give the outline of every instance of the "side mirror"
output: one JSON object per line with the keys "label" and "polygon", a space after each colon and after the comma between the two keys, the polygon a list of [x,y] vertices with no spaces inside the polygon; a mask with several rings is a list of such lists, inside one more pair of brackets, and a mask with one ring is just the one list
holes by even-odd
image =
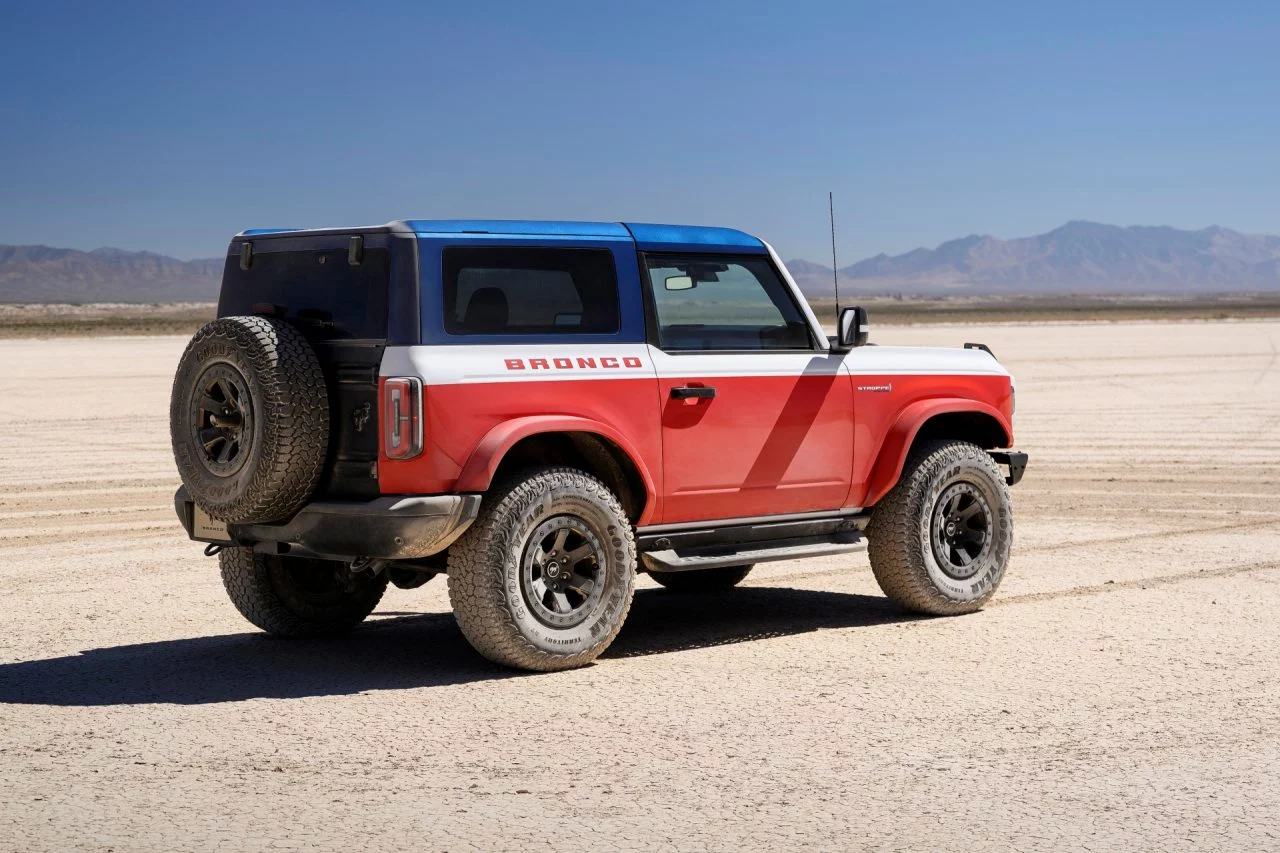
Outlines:
{"label": "side mirror", "polygon": [[686,275],[665,277],[664,286],[667,291],[682,291],[692,289],[696,287],[696,283],[693,277]]}
{"label": "side mirror", "polygon": [[838,349],[845,351],[867,344],[869,337],[869,319],[866,309],[860,306],[845,308],[841,311],[838,320],[838,332],[835,343]]}

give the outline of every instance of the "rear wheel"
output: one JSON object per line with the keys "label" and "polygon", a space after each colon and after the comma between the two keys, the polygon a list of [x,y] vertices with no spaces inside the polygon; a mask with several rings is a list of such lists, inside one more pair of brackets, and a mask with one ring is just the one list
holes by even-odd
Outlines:
{"label": "rear wheel", "polygon": [[315,636],[345,632],[361,622],[376,608],[387,586],[386,574],[353,573],[346,562],[257,554],[250,548],[227,547],[219,553],[222,580],[229,596],[240,613],[254,625],[271,634],[282,636]]}
{"label": "rear wheel", "polygon": [[1012,541],[1012,508],[1008,486],[991,456],[973,443],[958,441],[929,442],[912,453],[896,486],[874,507],[867,530],[869,556],[873,573],[887,597],[909,610],[930,615],[953,615],[977,611],[992,597],[1006,570]]}
{"label": "rear wheel", "polygon": [[448,551],[448,589],[456,620],[473,647],[490,660],[512,667],[542,671],[561,670],[585,665],[602,653],[616,637],[631,604],[636,566],[633,530],[616,496],[600,480],[575,469],[557,468],[532,471],[490,491],[478,518]]}
{"label": "rear wheel", "polygon": [[655,582],[669,590],[677,592],[710,592],[726,590],[735,586],[745,579],[754,566],[750,565],[720,567],[680,572],[650,572],[650,576]]}

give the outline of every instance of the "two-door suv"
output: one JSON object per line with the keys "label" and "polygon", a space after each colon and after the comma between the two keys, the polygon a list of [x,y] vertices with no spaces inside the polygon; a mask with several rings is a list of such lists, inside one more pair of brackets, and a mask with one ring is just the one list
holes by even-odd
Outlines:
{"label": "two-door suv", "polygon": [[875,578],[892,601],[921,614],[959,614],[977,610],[992,596],[1006,568],[1013,534],[1009,487],[1021,477],[1027,457],[1013,451],[1014,383],[989,350],[870,346],[864,310],[845,309],[830,340],[770,245],[731,229],[624,223],[411,220],[361,228],[245,231],[230,242],[216,319],[199,330],[180,359],[171,397],[171,438],[181,480],[175,508],[189,536],[219,554],[223,581],[235,606],[250,622],[275,635],[313,635],[350,629],[371,613],[389,583],[411,589],[444,572],[457,622],[475,648],[494,662],[548,671],[584,665],[607,648],[624,623],[638,571],[673,591],[728,589],[765,561],[846,554],[867,546]]}

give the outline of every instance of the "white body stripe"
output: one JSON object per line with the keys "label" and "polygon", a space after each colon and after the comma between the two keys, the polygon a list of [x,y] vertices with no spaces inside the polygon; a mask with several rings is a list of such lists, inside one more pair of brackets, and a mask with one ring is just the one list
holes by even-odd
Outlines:
{"label": "white body stripe", "polygon": [[387,348],[380,368],[383,376],[417,376],[428,385],[597,379],[629,379],[824,375],[844,370],[854,375],[1009,375],[1006,369],[984,351],[949,348],[895,347],[864,346],[842,356],[826,351],[693,352],[668,353],[646,344],[513,344],[498,345],[429,345]]}
{"label": "white body stripe", "polygon": [[853,375],[871,374],[880,375],[905,374],[952,375],[1008,375],[1008,371],[992,356],[982,350],[951,348],[877,346],[856,347],[844,357],[844,363]]}
{"label": "white body stripe", "polygon": [[[558,381],[589,379],[655,379],[655,374],[648,346],[642,343],[626,344],[521,344],[514,340],[511,344],[491,345],[426,345],[407,347],[387,347],[380,370],[381,376],[417,376],[427,385],[507,382]],[[509,361],[521,364],[515,368]]]}
{"label": "white body stripe", "polygon": [[841,358],[826,351],[770,351],[723,353],[690,351],[679,353],[668,353],[650,345],[648,349],[659,377],[667,378],[762,377],[812,375],[828,375],[841,371]]}

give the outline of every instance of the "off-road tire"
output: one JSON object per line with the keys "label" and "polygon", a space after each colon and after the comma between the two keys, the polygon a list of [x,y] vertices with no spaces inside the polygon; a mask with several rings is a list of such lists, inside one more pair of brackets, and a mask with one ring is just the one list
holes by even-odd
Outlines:
{"label": "off-road tire", "polygon": [[[324,468],[329,436],[329,406],[324,377],[315,352],[297,329],[278,319],[256,316],[223,317],[206,324],[196,333],[181,357],[171,393],[170,432],[177,469],[190,495],[212,518],[231,523],[265,523],[289,518],[303,506],[314,491]],[[208,460],[198,432],[206,415],[199,402],[207,397],[203,388],[213,370],[231,370],[232,384],[241,381],[246,399],[243,457],[232,470],[215,471],[218,463]]]}
{"label": "off-road tire", "polygon": [[360,623],[376,608],[387,586],[387,574],[352,573],[348,563],[297,557],[256,554],[251,548],[226,547],[219,554],[221,574],[224,586],[235,607],[252,624],[273,635],[292,637],[318,636],[344,633]]}
{"label": "off-road tire", "polygon": [[712,592],[730,589],[744,580],[753,568],[753,564],[739,566],[731,566],[679,572],[650,572],[649,576],[661,586],[674,592],[691,593]]}
{"label": "off-road tire", "polygon": [[[1006,570],[1012,539],[1012,509],[1008,485],[991,456],[973,443],[954,441],[931,441],[916,449],[906,462],[898,484],[874,507],[867,529],[869,559],[875,577],[885,596],[910,611],[932,615],[956,615],[977,611],[992,597]],[[948,573],[934,546],[935,518],[940,502],[958,484],[968,484],[989,512],[986,529],[989,540],[974,561],[973,575],[959,579]]]}
{"label": "off-road tire", "polygon": [[[621,628],[632,601],[636,568],[636,552],[632,527],[616,495],[596,477],[569,467],[530,470],[489,490],[478,518],[448,551],[448,590],[456,621],[471,645],[483,656],[502,665],[534,671],[564,670],[589,664],[609,646]],[[548,524],[564,518],[589,528],[599,547],[594,562],[597,580],[602,586],[598,597],[591,606],[583,602],[582,621],[569,627],[554,626],[537,617],[523,573],[537,543],[530,541]]]}

